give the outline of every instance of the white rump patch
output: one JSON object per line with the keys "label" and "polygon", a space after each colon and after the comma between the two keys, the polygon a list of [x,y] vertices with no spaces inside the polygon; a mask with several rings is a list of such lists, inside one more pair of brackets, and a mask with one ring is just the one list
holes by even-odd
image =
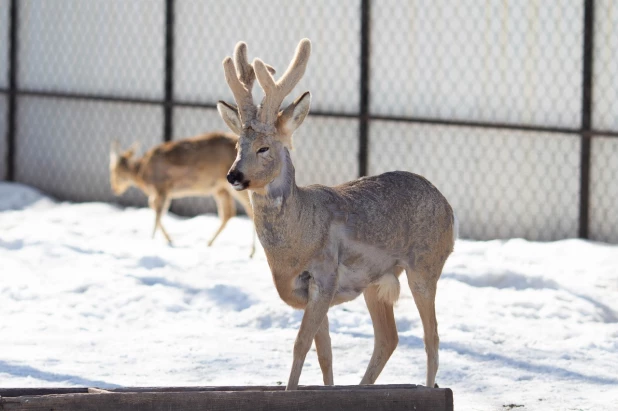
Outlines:
{"label": "white rump patch", "polygon": [[383,301],[394,305],[394,303],[398,300],[400,293],[400,284],[398,279],[395,275],[391,274],[385,274],[375,283],[378,287],[378,298]]}

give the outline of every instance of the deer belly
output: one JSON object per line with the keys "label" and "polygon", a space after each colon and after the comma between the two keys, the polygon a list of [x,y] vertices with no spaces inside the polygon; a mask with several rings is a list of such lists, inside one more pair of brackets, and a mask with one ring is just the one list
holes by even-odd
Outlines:
{"label": "deer belly", "polygon": [[171,194],[173,198],[180,198],[189,197],[193,196],[198,197],[212,194],[213,190],[210,186],[196,187],[187,186],[185,187],[176,187],[172,190]]}
{"label": "deer belly", "polygon": [[341,262],[338,267],[338,288],[335,296],[333,305],[352,300],[359,296],[368,286],[376,281],[385,274],[394,272],[395,260],[376,249],[370,249],[368,245],[361,248],[348,248],[340,257]]}
{"label": "deer belly", "polygon": [[336,305],[345,302],[350,301],[358,297],[370,283],[369,278],[366,274],[355,271],[345,266],[340,265],[338,271],[338,287],[332,305]]}
{"label": "deer belly", "polygon": [[[371,282],[371,278],[379,278],[378,274],[369,276],[364,273],[355,272],[344,266],[339,266],[338,271],[338,280],[336,292],[331,305],[337,305],[357,298]],[[291,285],[291,292],[280,292],[280,297],[289,305],[295,308],[304,309],[309,299],[309,284],[311,280],[311,273],[308,271],[304,271],[292,280]]]}

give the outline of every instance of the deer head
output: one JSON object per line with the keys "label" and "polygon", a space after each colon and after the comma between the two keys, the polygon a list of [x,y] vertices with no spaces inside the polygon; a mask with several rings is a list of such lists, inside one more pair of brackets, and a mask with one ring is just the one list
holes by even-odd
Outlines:
{"label": "deer head", "polygon": [[113,140],[110,149],[110,185],[115,195],[122,195],[133,183],[131,163],[134,155],[138,147],[138,143],[134,143],[128,150],[122,152],[118,140]]}
{"label": "deer head", "polygon": [[[277,82],[273,77],[274,69],[257,58],[250,64],[247,59],[247,45],[240,41],[235,48],[234,59],[227,57],[223,62],[226,81],[233,93],[237,108],[220,100],[217,106],[220,115],[233,132],[239,135],[237,157],[228,174],[227,179],[236,190],[250,189],[254,191],[261,191],[280,174],[286,151],[292,148],[292,134],[302,123],[309,111],[311,98],[309,92],[304,93],[286,108],[281,111],[280,106],[284,99],[293,89],[303,76],[310,56],[311,44],[308,39],[302,39],[297,47],[295,55],[286,71]],[[266,94],[259,106],[254,105],[252,90],[255,77]]]}

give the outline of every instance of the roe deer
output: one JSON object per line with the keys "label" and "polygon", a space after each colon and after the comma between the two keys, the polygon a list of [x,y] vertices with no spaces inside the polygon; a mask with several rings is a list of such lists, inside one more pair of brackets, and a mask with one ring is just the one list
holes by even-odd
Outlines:
{"label": "roe deer", "polygon": [[[333,384],[332,355],[327,314],[330,306],[352,300],[363,293],[374,326],[374,351],[360,384],[373,384],[399,342],[392,308],[401,291],[398,278],[404,269],[423,324],[427,362],[426,385],[433,388],[438,367],[438,335],[435,311],[436,286],[446,259],[452,252],[456,235],[456,221],[451,207],[442,194],[425,178],[408,172],[398,171],[360,179],[333,187],[318,185],[298,187],[295,182],[295,171],[289,151],[292,147],[292,134],[301,125],[310,108],[310,93],[306,92],[281,111],[281,103],[303,76],[310,54],[310,41],[304,38],[298,45],[295,55],[286,72],[276,82],[260,58],[248,63],[246,43],[241,42],[235,47],[234,60],[228,56],[223,62],[226,80],[233,93],[237,108],[220,100],[218,107],[221,117],[239,137],[237,158],[226,177],[236,190],[250,190],[256,230],[266,255],[277,291],[284,302],[295,308],[305,310],[294,346],[292,367],[287,385],[288,390],[296,389],[307,352],[314,340],[325,385]],[[252,88],[255,77],[266,94],[259,107],[253,103]]]}
{"label": "roe deer", "polygon": [[[169,142],[155,146],[138,159],[134,158],[135,146],[122,153],[117,140],[113,140],[110,155],[110,182],[114,194],[120,195],[133,185],[137,187],[148,196],[150,206],[156,213],[153,237],[159,228],[170,245],[172,240],[160,221],[168,209],[172,198],[212,195],[215,199],[221,224],[208,243],[209,247],[236,212],[234,198],[242,204],[248,216],[252,218],[252,210],[247,193],[239,192],[232,189],[226,179],[226,175],[236,156],[237,136],[225,133],[214,132],[197,137]],[[254,255],[255,248],[255,234],[253,241],[250,257]]]}

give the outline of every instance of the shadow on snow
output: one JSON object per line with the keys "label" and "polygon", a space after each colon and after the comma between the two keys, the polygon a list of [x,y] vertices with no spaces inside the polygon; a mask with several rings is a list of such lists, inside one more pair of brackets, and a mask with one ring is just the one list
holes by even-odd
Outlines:
{"label": "shadow on snow", "polygon": [[40,380],[59,383],[69,383],[78,386],[84,386],[106,388],[117,388],[121,386],[114,384],[98,380],[92,380],[73,375],[65,374],[59,374],[40,370],[30,366],[24,365],[14,365],[4,361],[0,360],[0,373],[5,373],[15,377],[29,377]]}

